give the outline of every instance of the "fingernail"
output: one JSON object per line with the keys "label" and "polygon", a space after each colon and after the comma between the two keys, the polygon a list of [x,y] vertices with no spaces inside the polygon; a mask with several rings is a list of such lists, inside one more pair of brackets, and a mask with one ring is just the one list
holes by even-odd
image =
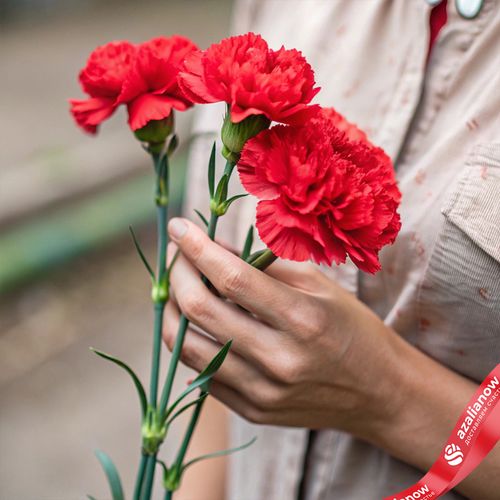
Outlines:
{"label": "fingernail", "polygon": [[175,240],[179,240],[183,237],[187,230],[187,226],[183,220],[178,218],[174,218],[169,222],[168,229],[169,233],[171,237]]}

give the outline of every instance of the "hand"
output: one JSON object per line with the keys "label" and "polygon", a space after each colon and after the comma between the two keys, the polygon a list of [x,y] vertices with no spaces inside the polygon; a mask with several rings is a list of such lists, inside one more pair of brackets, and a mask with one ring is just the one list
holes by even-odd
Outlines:
{"label": "hand", "polygon": [[[353,296],[324,276],[315,266],[276,262],[264,273],[253,268],[225,249],[209,240],[203,232],[191,223],[178,219],[169,225],[171,235],[182,252],[174,266],[171,277],[172,300],[167,304],[165,340],[171,350],[175,341],[180,311],[211,337],[192,328],[187,334],[182,354],[182,361],[196,370],[201,370],[228,339],[233,338],[233,346],[211,387],[212,394],[248,420],[259,423],[315,428],[334,427],[365,436],[376,425],[391,421],[387,409],[397,412],[397,403],[389,381],[395,378],[388,371],[398,372],[392,341],[397,337],[374,314]],[[213,294],[201,281],[200,273],[206,276],[224,299]],[[184,225],[185,233],[180,237],[176,236],[174,224]],[[172,244],[169,251],[172,256],[176,249]]]}
{"label": "hand", "polygon": [[[439,455],[457,419],[478,386],[435,361],[405,341],[356,298],[327,278],[315,266],[276,262],[264,273],[249,266],[232,253],[213,242],[195,225],[183,219],[173,219],[168,228],[174,242],[169,249],[172,257],[178,246],[181,252],[171,274],[172,300],[167,303],[164,339],[172,350],[181,310],[196,327],[188,331],[182,353],[182,361],[196,370],[202,370],[225,342],[232,337],[233,347],[210,387],[213,395],[242,416],[255,423],[313,428],[337,428],[373,443],[403,461],[426,471]],[[500,487],[500,448],[496,447],[485,460],[457,489],[470,498],[497,499]],[[217,298],[201,281],[200,274],[205,275],[222,296]]]}

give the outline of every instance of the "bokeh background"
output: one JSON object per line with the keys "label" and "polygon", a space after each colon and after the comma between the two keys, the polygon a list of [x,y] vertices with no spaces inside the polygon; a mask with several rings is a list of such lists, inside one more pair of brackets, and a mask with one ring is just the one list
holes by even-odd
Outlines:
{"label": "bokeh background", "polygon": [[[148,159],[125,125],[125,113],[118,113],[103,126],[97,138],[88,137],[74,126],[68,112],[67,98],[82,96],[76,77],[92,48],[113,39],[128,39],[136,43],[160,34],[185,34],[203,47],[223,37],[228,31],[232,0],[147,0],[137,1],[85,0],[0,0],[0,284],[0,500],[69,500],[86,498],[87,492],[101,499],[109,498],[106,482],[93,453],[98,447],[115,458],[127,490],[131,492],[140,445],[138,437],[139,410],[132,384],[124,373],[87,351],[90,345],[114,354],[131,364],[147,384],[151,339],[152,314],[149,298],[149,281],[134,251],[128,233],[128,225],[134,225],[147,254],[154,256],[153,177]],[[174,210],[181,209],[191,112],[179,117],[177,128],[183,142],[173,162]],[[181,384],[190,375],[185,369],[178,379]]]}

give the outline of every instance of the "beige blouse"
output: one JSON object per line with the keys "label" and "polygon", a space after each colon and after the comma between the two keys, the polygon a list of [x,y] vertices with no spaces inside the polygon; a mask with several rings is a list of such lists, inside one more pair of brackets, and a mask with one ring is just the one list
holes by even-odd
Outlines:
{"label": "beige blouse", "polygon": [[[364,275],[348,264],[323,271],[355,293],[406,340],[455,371],[479,382],[500,360],[500,1],[486,0],[478,18],[469,21],[459,16],[453,0],[448,0],[448,22],[438,38],[426,67],[429,6],[422,0],[240,0],[235,11],[234,32],[258,31],[276,48],[282,45],[301,49],[314,68],[322,90],[318,96],[319,104],[335,107],[366,131],[375,144],[382,146],[394,160],[402,196],[402,230],[395,244],[381,251],[382,270],[374,276]],[[308,430],[254,426],[235,416],[232,439],[238,444],[256,435],[260,438],[252,447],[232,457],[228,500],[296,500],[299,484],[305,473],[305,500],[378,500],[413,484],[423,473],[393,458],[381,450],[335,430],[320,431],[308,456],[306,474],[304,470]],[[200,106],[192,146],[188,207],[207,208],[206,165],[211,142],[219,129],[224,108],[218,105]],[[224,236],[241,246],[248,227],[254,217],[255,201],[248,197],[234,205],[220,226]],[[449,492],[443,499],[460,499],[461,495]],[[236,178],[231,192],[243,192]]]}

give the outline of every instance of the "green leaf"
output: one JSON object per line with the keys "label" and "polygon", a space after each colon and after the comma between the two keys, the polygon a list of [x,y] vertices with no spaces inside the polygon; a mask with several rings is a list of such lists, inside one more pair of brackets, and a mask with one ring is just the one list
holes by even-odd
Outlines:
{"label": "green leaf", "polygon": [[133,380],[133,381],[138,393],[141,405],[142,417],[144,418],[147,408],[147,400],[145,391],[143,386],[141,382],[133,370],[126,364],[120,360],[108,354],[95,349],[91,347],[90,350],[99,356],[116,364],[125,370],[126,370]]}
{"label": "green leaf", "polygon": [[162,179],[166,179],[166,178],[168,171],[168,156],[166,155],[162,155],[159,160],[158,178]]}
{"label": "green leaf", "polygon": [[236,195],[224,202],[224,205],[226,212],[227,210],[233,202],[241,198],[248,196],[248,192],[244,194]]}
{"label": "green leaf", "polygon": [[196,209],[194,209],[194,211],[199,217],[206,227],[208,227],[209,224],[208,221],[200,211]]}
{"label": "green leaf", "polygon": [[253,225],[250,225],[245,241],[243,249],[241,255],[241,259],[245,261],[246,261],[250,254],[253,243],[254,235],[254,229]]}
{"label": "green leaf", "polygon": [[216,146],[216,142],[214,141],[209,161],[208,168],[208,182],[209,188],[210,198],[213,198],[214,193],[215,179],[215,162]]}
{"label": "green leaf", "polygon": [[247,263],[251,264],[267,250],[265,249],[263,249],[255,252],[248,256],[246,260]]}
{"label": "green leaf", "polygon": [[179,140],[177,134],[174,134],[169,143],[167,149],[167,154],[169,157],[174,153],[177,148],[179,144]]}
{"label": "green leaf", "polygon": [[98,449],[95,453],[107,477],[109,485],[111,490],[112,496],[112,500],[125,500],[122,486],[119,474],[114,464],[109,456],[105,453],[99,450]]}
{"label": "green leaf", "polygon": [[242,450],[247,448],[253,444],[257,439],[257,437],[253,437],[250,441],[240,446],[208,454],[203,455],[189,461],[183,466],[183,471],[192,465],[200,461],[207,459],[214,458],[231,454]]}
{"label": "green leaf", "polygon": [[156,463],[160,465],[162,467],[164,474],[164,475],[168,472],[168,468],[165,462],[162,460],[158,458],[156,459]]}
{"label": "green leaf", "polygon": [[225,201],[227,197],[227,196],[229,177],[226,173],[221,178],[217,187],[216,193],[214,198],[217,204],[219,204]]}
{"label": "green leaf", "polygon": [[155,276],[154,272],[152,268],[148,262],[139,244],[134,231],[133,230],[132,226],[128,226],[136,249],[142,261],[148,272],[153,280],[154,281],[155,280]]}
{"label": "green leaf", "polygon": [[167,423],[167,426],[171,424],[177,417],[183,413],[188,409],[193,406],[201,402],[208,396],[208,392],[203,392],[200,397],[183,406],[176,412],[170,417]]}
{"label": "green leaf", "polygon": [[233,340],[229,340],[219,351],[206,367],[180,395],[166,412],[165,419],[169,418],[168,417],[181,401],[189,394],[196,389],[201,388],[205,393],[208,389],[208,385],[211,379],[220,367],[225,359],[228,353]]}
{"label": "green leaf", "polygon": [[87,495],[88,500],[97,500],[96,498],[88,494]]}
{"label": "green leaf", "polygon": [[170,278],[171,272],[176,261],[180,253],[180,252],[179,248],[174,255],[171,262],[167,269],[166,273],[166,277],[167,283],[169,282]]}

